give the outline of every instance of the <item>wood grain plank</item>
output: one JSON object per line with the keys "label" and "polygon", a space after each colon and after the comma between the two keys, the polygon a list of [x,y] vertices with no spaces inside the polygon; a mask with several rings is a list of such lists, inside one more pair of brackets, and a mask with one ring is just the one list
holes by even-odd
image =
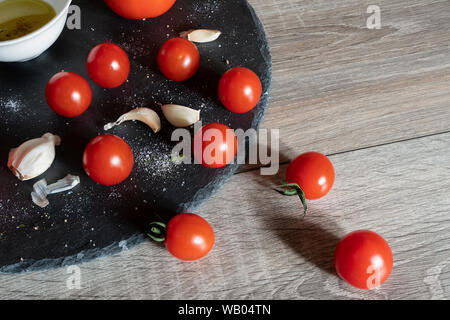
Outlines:
{"label": "wood grain plank", "polygon": [[450,131],[450,18],[450,5],[448,1],[402,0],[396,1],[382,0],[375,3],[381,8],[382,29],[369,30],[366,26],[367,15],[366,10],[373,1],[339,0],[335,1],[259,0],[250,0],[264,24],[272,50],[274,75],[270,107],[263,128],[280,128],[282,140],[281,149],[283,155],[281,163],[305,151],[313,150],[331,154],[432,134]]}
{"label": "wood grain plank", "polygon": [[[82,283],[80,290],[67,290],[66,283],[69,276],[65,268],[54,270],[16,275],[0,274],[0,299],[28,298],[139,299],[332,299],[437,299],[450,298],[450,236],[448,232],[450,225],[450,133],[340,154],[331,157],[337,173],[335,186],[326,198],[309,202],[310,212],[302,221],[299,201],[295,198],[284,198],[270,189],[284,175],[285,165],[277,176],[260,176],[257,170],[237,175],[198,212],[212,224],[216,231],[216,245],[210,255],[203,260],[191,263],[178,262],[169,255],[162,246],[149,242],[111,257],[102,258],[80,266]],[[333,253],[338,240],[347,233],[358,229],[371,229],[383,235],[391,245],[395,260],[393,273],[381,289],[365,292],[351,288],[335,275],[333,267]]]}

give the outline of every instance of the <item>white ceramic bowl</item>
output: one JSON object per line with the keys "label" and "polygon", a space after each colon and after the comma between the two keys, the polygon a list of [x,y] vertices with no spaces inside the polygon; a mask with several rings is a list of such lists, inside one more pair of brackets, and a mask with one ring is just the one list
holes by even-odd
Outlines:
{"label": "white ceramic bowl", "polygon": [[[8,41],[0,41],[0,62],[24,62],[36,58],[51,46],[57,39],[59,37],[65,26],[67,18],[68,10],[71,0],[42,0],[50,4],[55,9],[56,17],[39,29],[27,35],[20,38]],[[1,3],[5,0],[0,0]]]}

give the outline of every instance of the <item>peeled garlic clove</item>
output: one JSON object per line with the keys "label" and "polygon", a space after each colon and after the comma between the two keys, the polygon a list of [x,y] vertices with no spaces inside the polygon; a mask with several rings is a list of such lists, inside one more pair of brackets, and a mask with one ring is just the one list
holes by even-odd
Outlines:
{"label": "peeled garlic clove", "polygon": [[221,34],[221,31],[217,30],[203,29],[198,29],[196,30],[192,30],[186,31],[181,33],[180,36],[189,40],[190,41],[198,43],[205,43],[214,41],[218,39]]}
{"label": "peeled garlic clove", "polygon": [[49,205],[49,200],[48,202],[47,196],[51,194],[59,193],[68,191],[80,184],[80,178],[77,176],[73,176],[69,174],[64,178],[59,180],[55,183],[48,185],[46,179],[40,180],[33,185],[33,191],[31,194],[32,201],[37,205],[42,208],[43,208]]}
{"label": "peeled garlic clove", "polygon": [[187,127],[194,124],[200,120],[200,111],[189,108],[184,106],[171,104],[166,105],[162,106],[162,110],[166,118],[173,126],[178,127]]}
{"label": "peeled garlic clove", "polygon": [[106,124],[104,127],[105,131],[112,129],[112,128],[121,124],[126,121],[136,121],[134,120],[140,121],[146,124],[156,133],[160,131],[161,127],[161,122],[160,118],[156,112],[148,108],[137,108],[123,115],[115,122]]}
{"label": "peeled garlic clove", "polygon": [[53,162],[55,157],[55,146],[60,145],[61,141],[60,137],[47,132],[40,138],[34,139],[27,141],[18,147],[10,150],[8,161],[8,167],[16,177],[23,181],[35,178],[36,177],[47,171]]}

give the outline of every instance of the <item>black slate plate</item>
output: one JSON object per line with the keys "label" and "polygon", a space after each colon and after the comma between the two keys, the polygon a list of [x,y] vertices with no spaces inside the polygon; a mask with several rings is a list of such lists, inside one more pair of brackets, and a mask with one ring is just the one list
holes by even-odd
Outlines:
{"label": "black slate plate", "polygon": [[[108,132],[124,138],[132,147],[135,157],[135,165],[132,175],[122,184],[112,187],[97,186],[83,172],[81,158],[85,145],[97,135],[103,133],[103,125],[135,107],[145,106],[158,110],[158,103],[175,103],[202,109],[202,123],[221,122],[235,129],[258,128],[267,106],[271,74],[271,59],[263,27],[246,0],[221,1],[215,0],[179,0],[168,13],[158,18],[145,21],[134,21],[122,19],[110,11],[102,1],[80,0],[73,2],[81,8],[82,30],[65,30],[57,42],[43,55],[31,62],[0,65],[0,272],[21,272],[81,263],[106,254],[112,254],[145,240],[144,232],[149,221],[154,221],[158,215],[167,220],[178,212],[193,212],[218,189],[236,171],[237,165],[230,165],[221,169],[210,169],[197,165],[174,165],[170,155],[174,143],[169,140],[173,129],[163,118],[163,131],[155,135],[143,124],[129,122]],[[68,194],[51,196],[49,208],[40,209],[31,202],[30,195],[34,181],[19,182],[6,167],[9,149],[31,138],[39,137],[47,132],[60,135],[63,143],[57,150],[57,157],[53,165],[43,176],[51,183],[70,173],[81,177],[81,185]],[[169,38],[177,36],[179,32],[199,27],[220,29],[223,33],[217,42],[198,45],[201,55],[201,68],[194,78],[184,83],[177,83],[167,80],[160,74],[155,59],[159,47]],[[80,117],[73,119],[59,117],[49,109],[45,101],[44,89],[49,77],[62,70],[77,72],[90,81],[94,97],[90,109]],[[264,94],[259,104],[252,112],[241,115],[231,113],[221,106],[216,91],[220,75],[233,66],[245,66],[255,71],[262,80]],[[111,90],[101,89],[88,79],[84,63],[90,49],[100,42],[115,42],[126,50],[130,57],[132,70],[128,82],[119,88]]]}

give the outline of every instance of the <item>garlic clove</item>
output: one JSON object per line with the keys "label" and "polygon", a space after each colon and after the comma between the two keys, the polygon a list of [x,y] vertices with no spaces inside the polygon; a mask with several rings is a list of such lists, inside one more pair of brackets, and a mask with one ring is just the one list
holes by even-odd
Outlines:
{"label": "garlic clove", "polygon": [[161,122],[160,118],[156,112],[148,108],[136,108],[127,113],[123,115],[115,122],[106,124],[104,127],[105,131],[112,129],[112,128],[121,124],[126,121],[140,121],[146,124],[156,133],[160,131],[161,127]]}
{"label": "garlic clove", "polygon": [[196,30],[191,30],[180,33],[180,37],[187,39],[190,41],[198,43],[203,43],[212,42],[216,40],[220,37],[221,33],[222,32],[218,30],[204,29],[198,29]]}
{"label": "garlic clove", "polygon": [[55,146],[60,145],[61,141],[60,137],[47,132],[40,138],[30,140],[25,142],[17,148],[11,149],[8,158],[8,167],[13,173],[17,177],[22,181],[29,180],[34,178],[42,174],[49,169],[53,162],[55,157]]}
{"label": "garlic clove", "polygon": [[200,111],[189,108],[184,106],[171,104],[168,104],[161,107],[165,117],[173,126],[178,127],[187,127],[194,124],[200,120]]}

